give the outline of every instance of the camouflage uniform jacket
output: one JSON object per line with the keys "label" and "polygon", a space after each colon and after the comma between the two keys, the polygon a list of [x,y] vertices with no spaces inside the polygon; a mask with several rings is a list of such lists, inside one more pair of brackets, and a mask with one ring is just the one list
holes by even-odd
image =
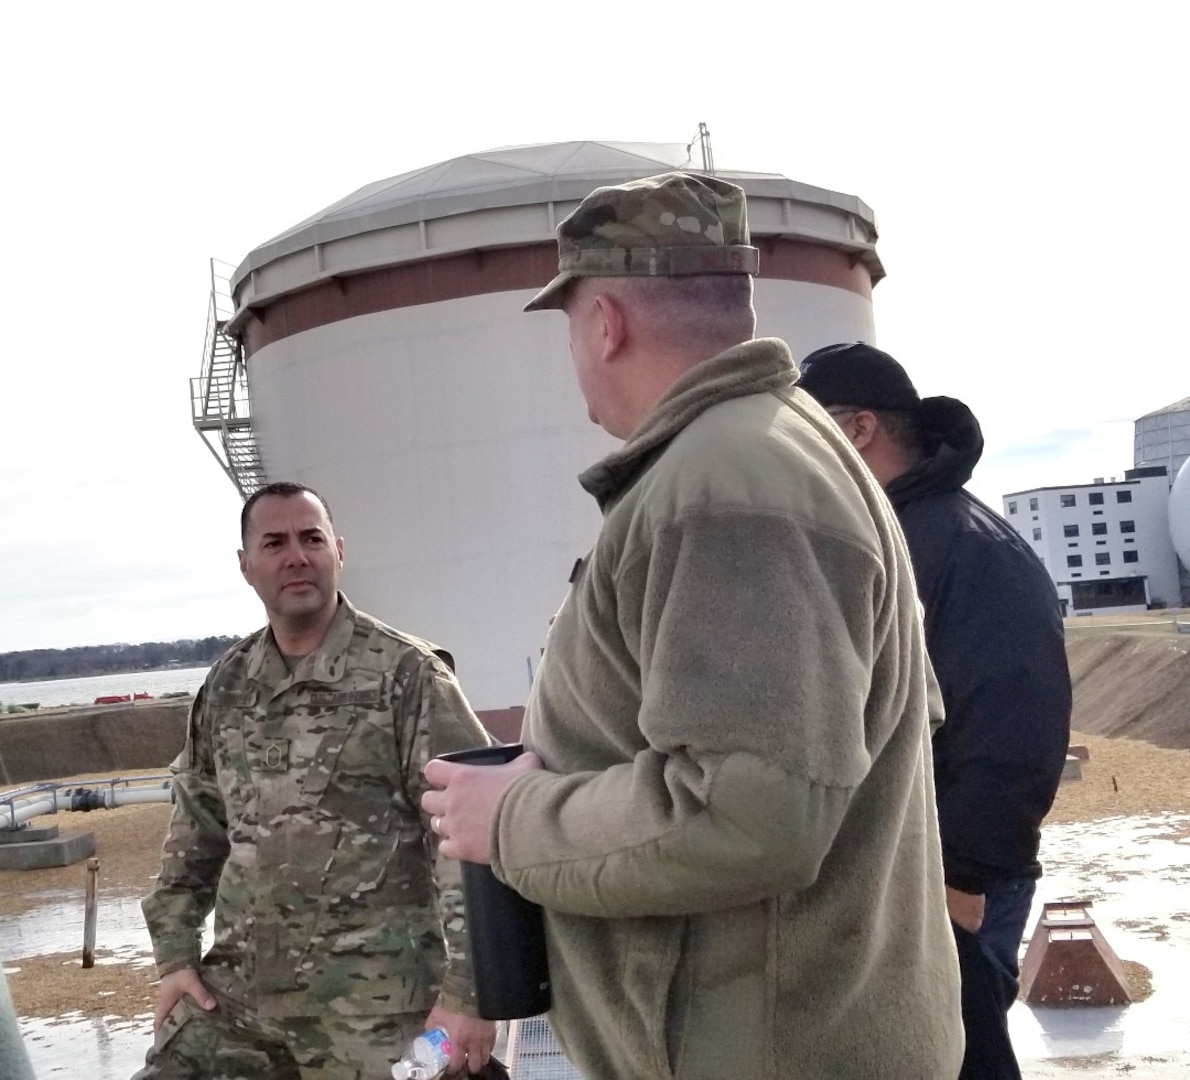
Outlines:
{"label": "camouflage uniform jacket", "polygon": [[[344,597],[321,647],[288,670],[267,627],[234,646],[212,668],[193,705],[185,747],[175,764],[175,808],[165,841],[161,874],[143,906],[160,974],[195,966],[209,984],[263,1016],[368,1015],[428,1011],[437,1001],[452,1011],[474,1014],[474,992],[468,964],[458,863],[434,856],[434,839],[419,808],[422,767],[434,755],[490,742],[451,673],[430,645],[399,633],[354,609]],[[215,912],[214,944],[199,964],[201,928],[212,907]]]}

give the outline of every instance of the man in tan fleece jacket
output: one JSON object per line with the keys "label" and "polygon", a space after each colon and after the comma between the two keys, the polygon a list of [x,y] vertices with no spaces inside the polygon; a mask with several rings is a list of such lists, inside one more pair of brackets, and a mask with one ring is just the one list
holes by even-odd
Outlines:
{"label": "man in tan fleece jacket", "polygon": [[559,228],[560,273],[527,307],[566,312],[573,362],[591,417],[625,444],[580,477],[603,511],[604,524],[551,627],[525,716],[524,741],[531,752],[513,765],[484,769],[431,761],[425,776],[438,789],[422,797],[448,855],[481,863],[545,910],[554,994],[551,1023],[564,1050],[590,1080],[772,1080],[789,1077],[859,1080],[952,1080],[963,1058],[957,963],[946,912],[930,767],[926,661],[914,585],[903,539],[882,491],[831,419],[798,388],[789,349],[777,339],[754,340],[751,276],[758,271],[740,189],[717,178],[669,174],[593,192]]}

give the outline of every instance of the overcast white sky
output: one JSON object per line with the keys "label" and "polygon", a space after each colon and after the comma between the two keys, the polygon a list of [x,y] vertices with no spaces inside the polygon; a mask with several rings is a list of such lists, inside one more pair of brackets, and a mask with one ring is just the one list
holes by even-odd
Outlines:
{"label": "overcast white sky", "polygon": [[225,3],[113,3],[16,4],[6,14],[0,78],[4,119],[3,379],[0,391],[0,651],[249,632],[263,619],[236,567],[238,497],[190,425],[188,381],[200,368],[210,255],[238,263],[257,245],[366,183],[465,153],[516,144],[584,139],[681,142],[708,123],[718,164],[770,171],[862,197],[876,211],[887,278],[874,292],[879,343],[903,361],[923,393],[962,397],[982,420],[989,447],[971,487],[998,509],[1002,492],[1120,473],[1131,464],[1132,419],[1190,394],[1183,326],[1190,266],[1184,248],[1187,5],[1174,3],[826,4],[591,4]]}

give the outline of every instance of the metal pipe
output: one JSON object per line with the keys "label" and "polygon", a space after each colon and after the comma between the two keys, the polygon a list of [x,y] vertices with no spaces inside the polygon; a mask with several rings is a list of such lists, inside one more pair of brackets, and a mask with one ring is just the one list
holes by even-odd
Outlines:
{"label": "metal pipe", "polygon": [[99,861],[95,856],[87,859],[87,868],[84,920],[84,936],[82,956],[82,968],[87,969],[94,967],[94,955],[97,915],[97,882]]}
{"label": "metal pipe", "polygon": [[5,805],[0,805],[0,827],[7,829],[16,829],[29,820],[36,817],[57,812],[58,806],[56,792],[51,794],[25,800],[14,800]]}
{"label": "metal pipe", "polygon": [[172,786],[167,784],[159,787],[152,787],[109,789],[104,792],[104,807],[110,809],[121,806],[157,802],[172,802]]}
{"label": "metal pipe", "polygon": [[171,802],[173,798],[171,777],[158,775],[143,778],[98,780],[92,782],[96,788],[52,782],[16,790],[0,797],[0,830],[14,830],[33,818],[65,810],[84,812],[97,809],[155,802]]}

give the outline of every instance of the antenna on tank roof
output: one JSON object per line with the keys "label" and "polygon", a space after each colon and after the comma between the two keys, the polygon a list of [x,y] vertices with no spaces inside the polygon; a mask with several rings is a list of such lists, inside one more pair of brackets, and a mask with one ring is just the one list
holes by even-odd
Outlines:
{"label": "antenna on tank roof", "polygon": [[713,176],[715,172],[709,129],[705,123],[700,122],[696,135],[686,147],[688,158],[696,141],[699,145],[702,159],[702,167],[704,172]]}

